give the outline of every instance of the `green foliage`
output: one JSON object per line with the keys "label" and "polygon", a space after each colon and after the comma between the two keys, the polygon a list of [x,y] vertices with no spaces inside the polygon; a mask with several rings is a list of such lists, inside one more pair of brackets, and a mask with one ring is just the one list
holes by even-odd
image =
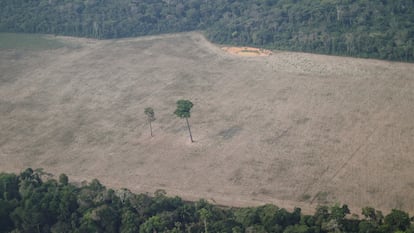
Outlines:
{"label": "green foliage", "polygon": [[44,180],[40,178],[45,173],[40,170],[27,169],[19,175],[0,173],[1,194],[0,203],[0,232],[50,232],[55,233],[83,232],[160,233],[175,233],[188,232],[192,233],[213,232],[240,233],[244,232],[281,233],[314,233],[341,232],[382,233],[397,232],[412,233],[414,229],[410,221],[410,216],[405,212],[398,210],[394,210],[383,218],[381,213],[370,207],[363,208],[364,220],[346,218],[349,211],[347,205],[319,206],[313,216],[301,214],[301,210],[296,208],[291,212],[270,204],[258,207],[242,208],[226,208],[214,206],[203,199],[197,202],[186,202],[178,197],[168,197],[163,189],[155,192],[153,197],[143,194],[134,194],[124,189],[117,191],[106,188],[96,179],[78,186],[69,183],[66,175],[59,175],[59,182],[50,178]]}
{"label": "green foliage", "polygon": [[189,118],[190,116],[190,111],[193,106],[193,103],[191,101],[187,100],[179,100],[176,102],[177,106],[177,107],[174,113],[176,115],[181,118]]}
{"label": "green foliage", "polygon": [[59,177],[59,183],[66,186],[67,185],[68,185],[69,180],[67,175],[65,174],[61,174]]}
{"label": "green foliage", "polygon": [[0,232],[9,232],[14,229],[14,224],[10,216],[10,214],[18,205],[18,201],[16,200],[11,201],[5,200],[0,199]]}
{"label": "green foliage", "polygon": [[164,227],[163,225],[164,225],[159,216],[152,216],[140,226],[140,228],[139,233],[150,233],[157,232],[161,231]]}
{"label": "green foliage", "polygon": [[362,209],[362,213],[368,221],[374,222],[380,224],[383,220],[384,219],[383,215],[381,211],[378,211],[371,207],[365,207]]}
{"label": "green foliage", "polygon": [[0,173],[0,195],[0,199],[7,200],[18,199],[19,197],[19,181],[18,177],[14,174],[12,174]]}
{"label": "green foliage", "polygon": [[188,119],[190,117],[190,113],[192,106],[193,108],[193,104],[191,101],[187,100],[179,100],[176,102],[177,106],[176,110],[174,112],[175,115],[181,118],[185,118],[186,120],[187,126],[189,133],[191,143],[192,142],[194,142],[193,139],[191,131],[190,126]]}
{"label": "green foliage", "polygon": [[404,231],[410,227],[410,218],[408,214],[400,210],[393,209],[391,213],[386,216],[384,222],[385,224],[392,232],[400,230],[400,231]]}
{"label": "green foliage", "polygon": [[310,233],[309,227],[305,225],[290,225],[292,226],[288,226],[283,232],[284,233]]}
{"label": "green foliage", "polygon": [[137,213],[136,213],[131,210],[127,208],[124,208],[122,211],[120,233],[134,233],[139,231],[139,225],[140,225],[138,220],[139,220]]}
{"label": "green foliage", "polygon": [[252,226],[259,222],[259,217],[257,213],[257,209],[255,208],[243,208],[235,210],[234,214],[236,222],[240,223],[244,228],[246,228],[250,226]]}
{"label": "green foliage", "polygon": [[148,121],[150,122],[155,121],[155,114],[154,110],[150,107],[146,107],[148,108],[145,108],[144,112],[147,117]]}
{"label": "green foliage", "polygon": [[41,0],[33,1],[1,0],[0,5],[0,31],[11,32],[43,33],[100,38],[116,38],[195,30],[204,30],[209,39],[217,43],[260,46],[268,48],[363,57],[367,57],[403,61],[414,61],[414,2],[410,0],[350,1],[327,0],[323,1],[305,0],[244,0],[238,1],[230,0],[210,1],[144,0],[140,1],[122,0],[115,1],[93,0],[88,1],[70,0]]}

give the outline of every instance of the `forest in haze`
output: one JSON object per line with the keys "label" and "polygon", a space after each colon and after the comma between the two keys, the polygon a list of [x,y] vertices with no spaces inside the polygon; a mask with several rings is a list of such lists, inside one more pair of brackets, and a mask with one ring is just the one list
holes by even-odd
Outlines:
{"label": "forest in haze", "polygon": [[199,30],[204,31],[207,37],[215,43],[240,45],[248,45],[272,49],[297,51],[402,61],[414,61],[414,0],[323,0],[319,1],[307,0],[219,0],[215,1],[201,0],[85,0],[0,0],[0,31],[9,32],[42,33],[96,38],[100,39],[130,37],[156,34]]}
{"label": "forest in haze", "polygon": [[53,232],[59,233],[72,232],[91,232],[154,233],[158,232],[173,233],[185,232],[190,233],[215,232],[238,233],[246,232],[263,233],[327,233],[331,232],[378,233],[414,233],[413,219],[408,213],[395,209],[384,216],[382,212],[370,207],[362,208],[361,219],[356,214],[351,215],[347,205],[319,206],[313,215],[302,214],[300,208],[296,208],[291,212],[270,204],[257,207],[243,208],[232,208],[215,206],[204,200],[193,202],[184,201],[179,197],[168,197],[163,190],[156,191],[154,195],[142,194],[135,194],[126,189],[115,190],[106,188],[97,179],[76,185],[69,182],[69,177],[62,173],[56,180],[49,174],[40,169],[35,170],[28,168],[19,174],[7,173],[0,173],[0,232],[44,233]]}

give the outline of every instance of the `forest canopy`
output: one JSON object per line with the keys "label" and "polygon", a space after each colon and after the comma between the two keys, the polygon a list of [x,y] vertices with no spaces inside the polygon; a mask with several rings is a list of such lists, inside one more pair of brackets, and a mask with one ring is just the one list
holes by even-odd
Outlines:
{"label": "forest canopy", "polygon": [[105,188],[97,179],[76,185],[71,183],[69,177],[64,174],[59,175],[58,180],[41,169],[34,170],[29,168],[19,174],[5,173],[0,173],[0,233],[7,232],[41,232],[45,233],[52,232],[60,233],[71,232],[91,232],[152,233],[157,232],[174,233],[185,232],[192,233],[213,232],[240,233],[244,232],[267,233],[326,233],[330,232],[381,233],[414,233],[413,219],[406,212],[395,209],[385,216],[381,212],[371,207],[362,208],[361,217],[351,215],[347,205],[318,206],[313,215],[302,214],[300,208],[296,208],[291,212],[271,204],[256,207],[242,208],[220,207],[211,204],[204,200],[193,202],[184,201],[179,197],[168,197],[163,189],[156,191],[154,195],[142,194],[135,194],[126,189],[114,190]]}
{"label": "forest canopy", "polygon": [[217,43],[255,46],[272,49],[288,50],[393,60],[402,61],[414,61],[414,0],[382,0],[378,1],[368,0],[323,0],[319,1],[307,0],[219,0],[215,1],[199,0],[115,0],[0,0],[0,31],[9,32],[43,33],[96,38],[100,39],[130,37],[154,34],[200,30],[204,31],[209,39]]}

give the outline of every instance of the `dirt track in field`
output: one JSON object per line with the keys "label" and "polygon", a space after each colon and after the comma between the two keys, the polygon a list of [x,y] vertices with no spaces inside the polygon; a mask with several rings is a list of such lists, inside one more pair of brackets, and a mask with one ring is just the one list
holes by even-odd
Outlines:
{"label": "dirt track in field", "polygon": [[[70,38],[59,39],[79,46],[50,50],[36,51],[0,49],[0,171],[20,171],[26,167],[41,168],[53,173],[66,173],[74,180],[98,178],[106,185],[113,187],[126,187],[134,191],[152,192],[163,188],[171,195],[179,195],[188,199],[204,198],[220,204],[242,206],[259,204],[269,202],[288,208],[299,206],[309,213],[318,204],[347,203],[359,214],[359,207],[370,206],[387,211],[394,207],[414,213],[414,65],[381,61],[285,52],[277,52],[265,57],[246,57],[229,54],[207,41],[197,32],[130,39],[101,41]],[[190,144],[184,122],[174,116],[175,102],[182,98],[191,100],[194,104],[190,121],[196,143]],[[151,139],[143,111],[145,107],[153,107],[157,118],[153,125],[155,137]]]}

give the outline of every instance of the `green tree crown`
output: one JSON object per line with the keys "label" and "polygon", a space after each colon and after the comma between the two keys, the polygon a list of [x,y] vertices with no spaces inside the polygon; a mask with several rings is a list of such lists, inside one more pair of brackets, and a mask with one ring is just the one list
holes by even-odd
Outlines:
{"label": "green tree crown", "polygon": [[155,119],[155,114],[154,110],[150,107],[146,107],[144,111],[145,115],[147,115],[149,121],[154,121]]}
{"label": "green tree crown", "polygon": [[179,100],[175,103],[177,104],[177,108],[174,112],[174,114],[181,118],[188,118],[190,117],[190,113],[192,106],[193,108],[193,104],[191,101],[187,100]]}

